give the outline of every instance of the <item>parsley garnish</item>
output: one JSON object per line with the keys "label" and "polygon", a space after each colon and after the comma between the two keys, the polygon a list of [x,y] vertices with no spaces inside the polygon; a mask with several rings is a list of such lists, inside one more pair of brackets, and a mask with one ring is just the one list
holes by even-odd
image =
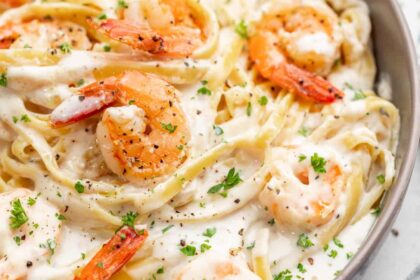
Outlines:
{"label": "parsley garnish", "polygon": [[76,84],[78,87],[82,86],[85,82],[85,80],[83,79],[79,79],[81,80],[78,80]]}
{"label": "parsley garnish", "polygon": [[99,262],[95,265],[98,267],[102,269],[104,268],[103,263],[104,262]]}
{"label": "parsley garnish", "polygon": [[346,255],[347,259],[351,259],[352,258],[354,254],[351,252],[350,252],[346,253]]}
{"label": "parsley garnish", "polygon": [[336,250],[331,250],[329,254],[327,255],[332,258],[336,258],[336,257],[338,254]]}
{"label": "parsley garnish", "polygon": [[297,266],[297,270],[298,268],[299,272],[304,273],[307,271],[304,267],[302,263],[299,263]]}
{"label": "parsley garnish", "polygon": [[8,83],[7,74],[5,73],[1,73],[0,76],[0,86],[3,87],[7,87]]}
{"label": "parsley garnish", "polygon": [[316,152],[312,157],[311,155],[311,164],[313,168],[316,173],[326,173],[325,164],[326,166],[326,160],[318,155]]}
{"label": "parsley garnish", "polygon": [[262,106],[264,106],[268,104],[268,98],[266,96],[262,96],[258,99],[258,103]]}
{"label": "parsley garnish", "polygon": [[305,137],[309,136],[310,132],[309,129],[305,128],[307,127],[302,127],[302,128],[298,130],[298,133],[303,136]]}
{"label": "parsley garnish", "polygon": [[103,48],[105,52],[110,52],[111,50],[111,46],[109,45],[104,45]]}
{"label": "parsley garnish", "polygon": [[216,234],[217,231],[215,227],[211,228],[207,228],[205,232],[202,233],[203,236],[211,238],[212,237]]}
{"label": "parsley garnish", "polygon": [[204,252],[211,249],[212,248],[209,244],[205,243],[204,243],[200,245],[200,249],[201,253],[205,253]]}
{"label": "parsley garnish", "polygon": [[21,237],[17,236],[14,236],[13,239],[18,246],[22,245],[21,244]]}
{"label": "parsley garnish", "polygon": [[173,226],[174,228],[174,225],[168,225],[168,226],[162,229],[162,232],[163,234],[170,230]]}
{"label": "parsley garnish", "polygon": [[139,214],[131,211],[126,214],[127,215],[122,216],[122,222],[123,226],[126,225],[130,227],[134,227],[134,223],[138,215]]}
{"label": "parsley garnish", "polygon": [[79,181],[77,181],[74,187],[75,187],[76,191],[79,193],[83,193],[84,191],[84,185]]}
{"label": "parsley garnish", "polygon": [[20,119],[21,121],[27,123],[31,121],[28,115],[27,114],[23,114]]}
{"label": "parsley garnish", "polygon": [[243,39],[247,39],[248,37],[248,33],[247,26],[244,20],[242,20],[236,25],[235,30],[235,32]]}
{"label": "parsley garnish", "polygon": [[364,93],[363,91],[359,90],[357,91],[356,91],[352,100],[355,101],[359,100],[364,99],[367,97]]}
{"label": "parsley garnish", "polygon": [[101,20],[107,19],[107,15],[105,13],[103,13],[101,14],[97,17],[100,21]]}
{"label": "parsley garnish", "polygon": [[247,109],[246,107],[246,112],[247,116],[251,116],[252,112],[252,106],[251,102],[248,102]]}
{"label": "parsley garnish", "polygon": [[255,247],[255,241],[254,241],[246,247],[246,249],[251,250]]}
{"label": "parsley garnish", "polygon": [[194,246],[188,245],[180,249],[180,250],[184,255],[189,256],[194,256],[196,252],[196,248]]}
{"label": "parsley garnish", "polygon": [[20,119],[16,116],[13,116],[12,119],[14,123],[17,123],[19,120]]}
{"label": "parsley garnish", "polygon": [[378,175],[376,178],[379,184],[384,184],[385,182],[385,176],[383,175]]}
{"label": "parsley garnish", "polygon": [[333,240],[334,244],[338,247],[340,248],[344,248],[344,246],[340,240],[338,238],[334,237]]}
{"label": "parsley garnish", "polygon": [[210,96],[212,92],[211,91],[210,89],[205,86],[209,83],[208,82],[207,80],[203,80],[202,82],[201,80],[201,83],[203,86],[197,90],[197,93],[203,95],[208,95]]}
{"label": "parsley garnish", "polygon": [[20,199],[16,199],[11,203],[12,205],[11,214],[10,219],[9,217],[10,222],[9,224],[12,229],[17,229],[28,221],[28,218],[24,209],[22,206]]}
{"label": "parsley garnish", "polygon": [[81,253],[81,257],[83,261],[86,257],[86,254],[85,253]]}
{"label": "parsley garnish", "polygon": [[126,1],[122,0],[118,0],[118,7],[120,8],[127,9],[128,7],[128,3],[127,5]]}
{"label": "parsley garnish", "polygon": [[292,279],[292,275],[290,270],[289,269],[285,269],[287,270],[282,271],[278,274],[273,276],[273,280],[290,280]]}
{"label": "parsley garnish", "polygon": [[273,217],[272,219],[268,221],[268,224],[272,225],[271,226],[275,224],[275,221]]}
{"label": "parsley garnish", "polygon": [[56,213],[55,215],[57,219],[61,221],[66,220],[65,216],[61,214]]}
{"label": "parsley garnish", "polygon": [[59,46],[59,50],[60,48],[61,52],[67,54],[65,53],[70,53],[71,51],[71,45],[68,43],[64,43],[60,45]]}
{"label": "parsley garnish", "polygon": [[132,105],[135,104],[135,100],[129,100],[128,105]]}
{"label": "parsley garnish", "polygon": [[[212,186],[208,191],[208,193],[215,194],[215,193],[219,193],[222,189],[226,191],[232,188],[241,182],[242,180],[240,177],[238,172],[236,172],[235,168],[231,168],[228,173],[226,177],[222,183]],[[222,197],[223,196],[225,194],[221,193]],[[225,195],[227,195],[226,192]]]}
{"label": "parsley garnish", "polygon": [[323,249],[325,252],[329,249],[329,245],[327,244],[325,244],[323,248]]}
{"label": "parsley garnish", "polygon": [[306,155],[300,154],[298,158],[299,158],[299,162],[301,162],[305,160],[307,158]]}
{"label": "parsley garnish", "polygon": [[156,272],[158,274],[163,274],[164,272],[164,267],[163,266],[159,268],[158,269]]}
{"label": "parsley garnish", "polygon": [[36,201],[36,198],[29,197],[27,203],[30,207],[31,206],[35,205]]}
{"label": "parsley garnish", "polygon": [[219,136],[223,134],[224,134],[224,130],[220,127],[215,125],[213,125],[213,129],[214,129],[216,135]]}
{"label": "parsley garnish", "polygon": [[297,243],[297,245],[303,248],[308,248],[314,246],[314,244],[309,238],[307,234],[303,233],[301,235],[300,233]]}
{"label": "parsley garnish", "polygon": [[377,217],[381,214],[382,209],[380,207],[376,207],[378,208],[373,209],[371,213],[372,214]]}
{"label": "parsley garnish", "polygon": [[[54,255],[56,246],[56,242],[55,241],[51,239],[47,239],[47,247],[49,250],[51,254],[51,256]],[[50,262],[50,259],[47,261]]]}
{"label": "parsley garnish", "polygon": [[175,125],[175,126],[170,123],[167,124],[161,123],[162,128],[166,130],[170,133],[171,133],[171,134],[175,132],[177,128],[177,125]]}

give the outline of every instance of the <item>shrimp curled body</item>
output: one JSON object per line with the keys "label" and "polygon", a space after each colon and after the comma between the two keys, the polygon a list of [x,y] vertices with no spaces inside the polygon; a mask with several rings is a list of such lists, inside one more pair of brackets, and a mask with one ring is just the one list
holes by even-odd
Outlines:
{"label": "shrimp curled body", "polygon": [[107,107],[97,128],[97,139],[103,156],[107,165],[114,173],[134,182],[166,175],[174,171],[186,158],[186,145],[190,137],[189,130],[184,113],[179,105],[177,97],[177,90],[172,86],[154,75],[131,71],[90,84],[80,90],[81,95],[71,97],[56,108],[51,117],[52,125],[57,126],[67,125],[86,118],[101,111]]}
{"label": "shrimp curled body", "polygon": [[330,103],[343,96],[342,92],[320,76],[327,75],[340,55],[340,46],[341,42],[337,15],[326,4],[314,3],[307,1],[296,1],[288,4],[286,3],[274,8],[272,12],[265,14],[261,20],[257,23],[255,33],[249,40],[249,47],[250,59],[255,65],[256,70],[265,78],[270,80],[281,87],[308,100],[324,103]]}

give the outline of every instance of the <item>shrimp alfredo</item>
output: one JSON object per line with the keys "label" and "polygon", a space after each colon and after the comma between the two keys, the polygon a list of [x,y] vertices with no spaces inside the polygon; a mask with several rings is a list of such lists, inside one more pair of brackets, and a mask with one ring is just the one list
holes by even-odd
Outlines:
{"label": "shrimp alfredo", "polygon": [[309,279],[334,279],[357,252],[380,212],[381,198],[392,183],[395,172],[394,163],[399,131],[399,113],[392,103],[389,80],[382,76],[375,85],[376,67],[371,48],[369,11],[363,0],[110,0],[24,1],[0,0],[0,279]]}

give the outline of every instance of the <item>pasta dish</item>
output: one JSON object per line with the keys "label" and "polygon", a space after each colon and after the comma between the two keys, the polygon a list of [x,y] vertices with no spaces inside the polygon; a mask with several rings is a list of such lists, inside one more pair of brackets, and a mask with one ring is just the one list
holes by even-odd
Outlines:
{"label": "pasta dish", "polygon": [[399,132],[399,112],[390,101],[392,95],[386,74],[376,79],[376,65],[371,46],[369,10],[362,0],[46,0],[1,0],[0,5],[0,279],[198,279],[334,279],[357,252],[380,212],[382,196],[392,184],[395,173],[394,164]]}

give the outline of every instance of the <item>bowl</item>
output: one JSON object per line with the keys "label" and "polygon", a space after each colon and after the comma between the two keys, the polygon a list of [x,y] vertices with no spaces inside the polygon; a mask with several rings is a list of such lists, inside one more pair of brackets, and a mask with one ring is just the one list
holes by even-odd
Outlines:
{"label": "bowl", "polygon": [[419,140],[420,123],[415,122],[420,119],[419,86],[419,75],[416,54],[410,32],[397,1],[393,0],[365,0],[370,9],[373,28],[373,36],[374,48],[378,69],[378,74],[383,73],[389,74],[393,93],[393,102],[400,111],[401,119],[400,140],[396,157],[396,177],[393,185],[384,197],[381,214],[358,252],[337,279],[341,280],[348,279],[361,279],[362,273],[374,256],[384,239],[388,234],[391,226],[400,210],[409,182],[413,169],[416,157]]}

